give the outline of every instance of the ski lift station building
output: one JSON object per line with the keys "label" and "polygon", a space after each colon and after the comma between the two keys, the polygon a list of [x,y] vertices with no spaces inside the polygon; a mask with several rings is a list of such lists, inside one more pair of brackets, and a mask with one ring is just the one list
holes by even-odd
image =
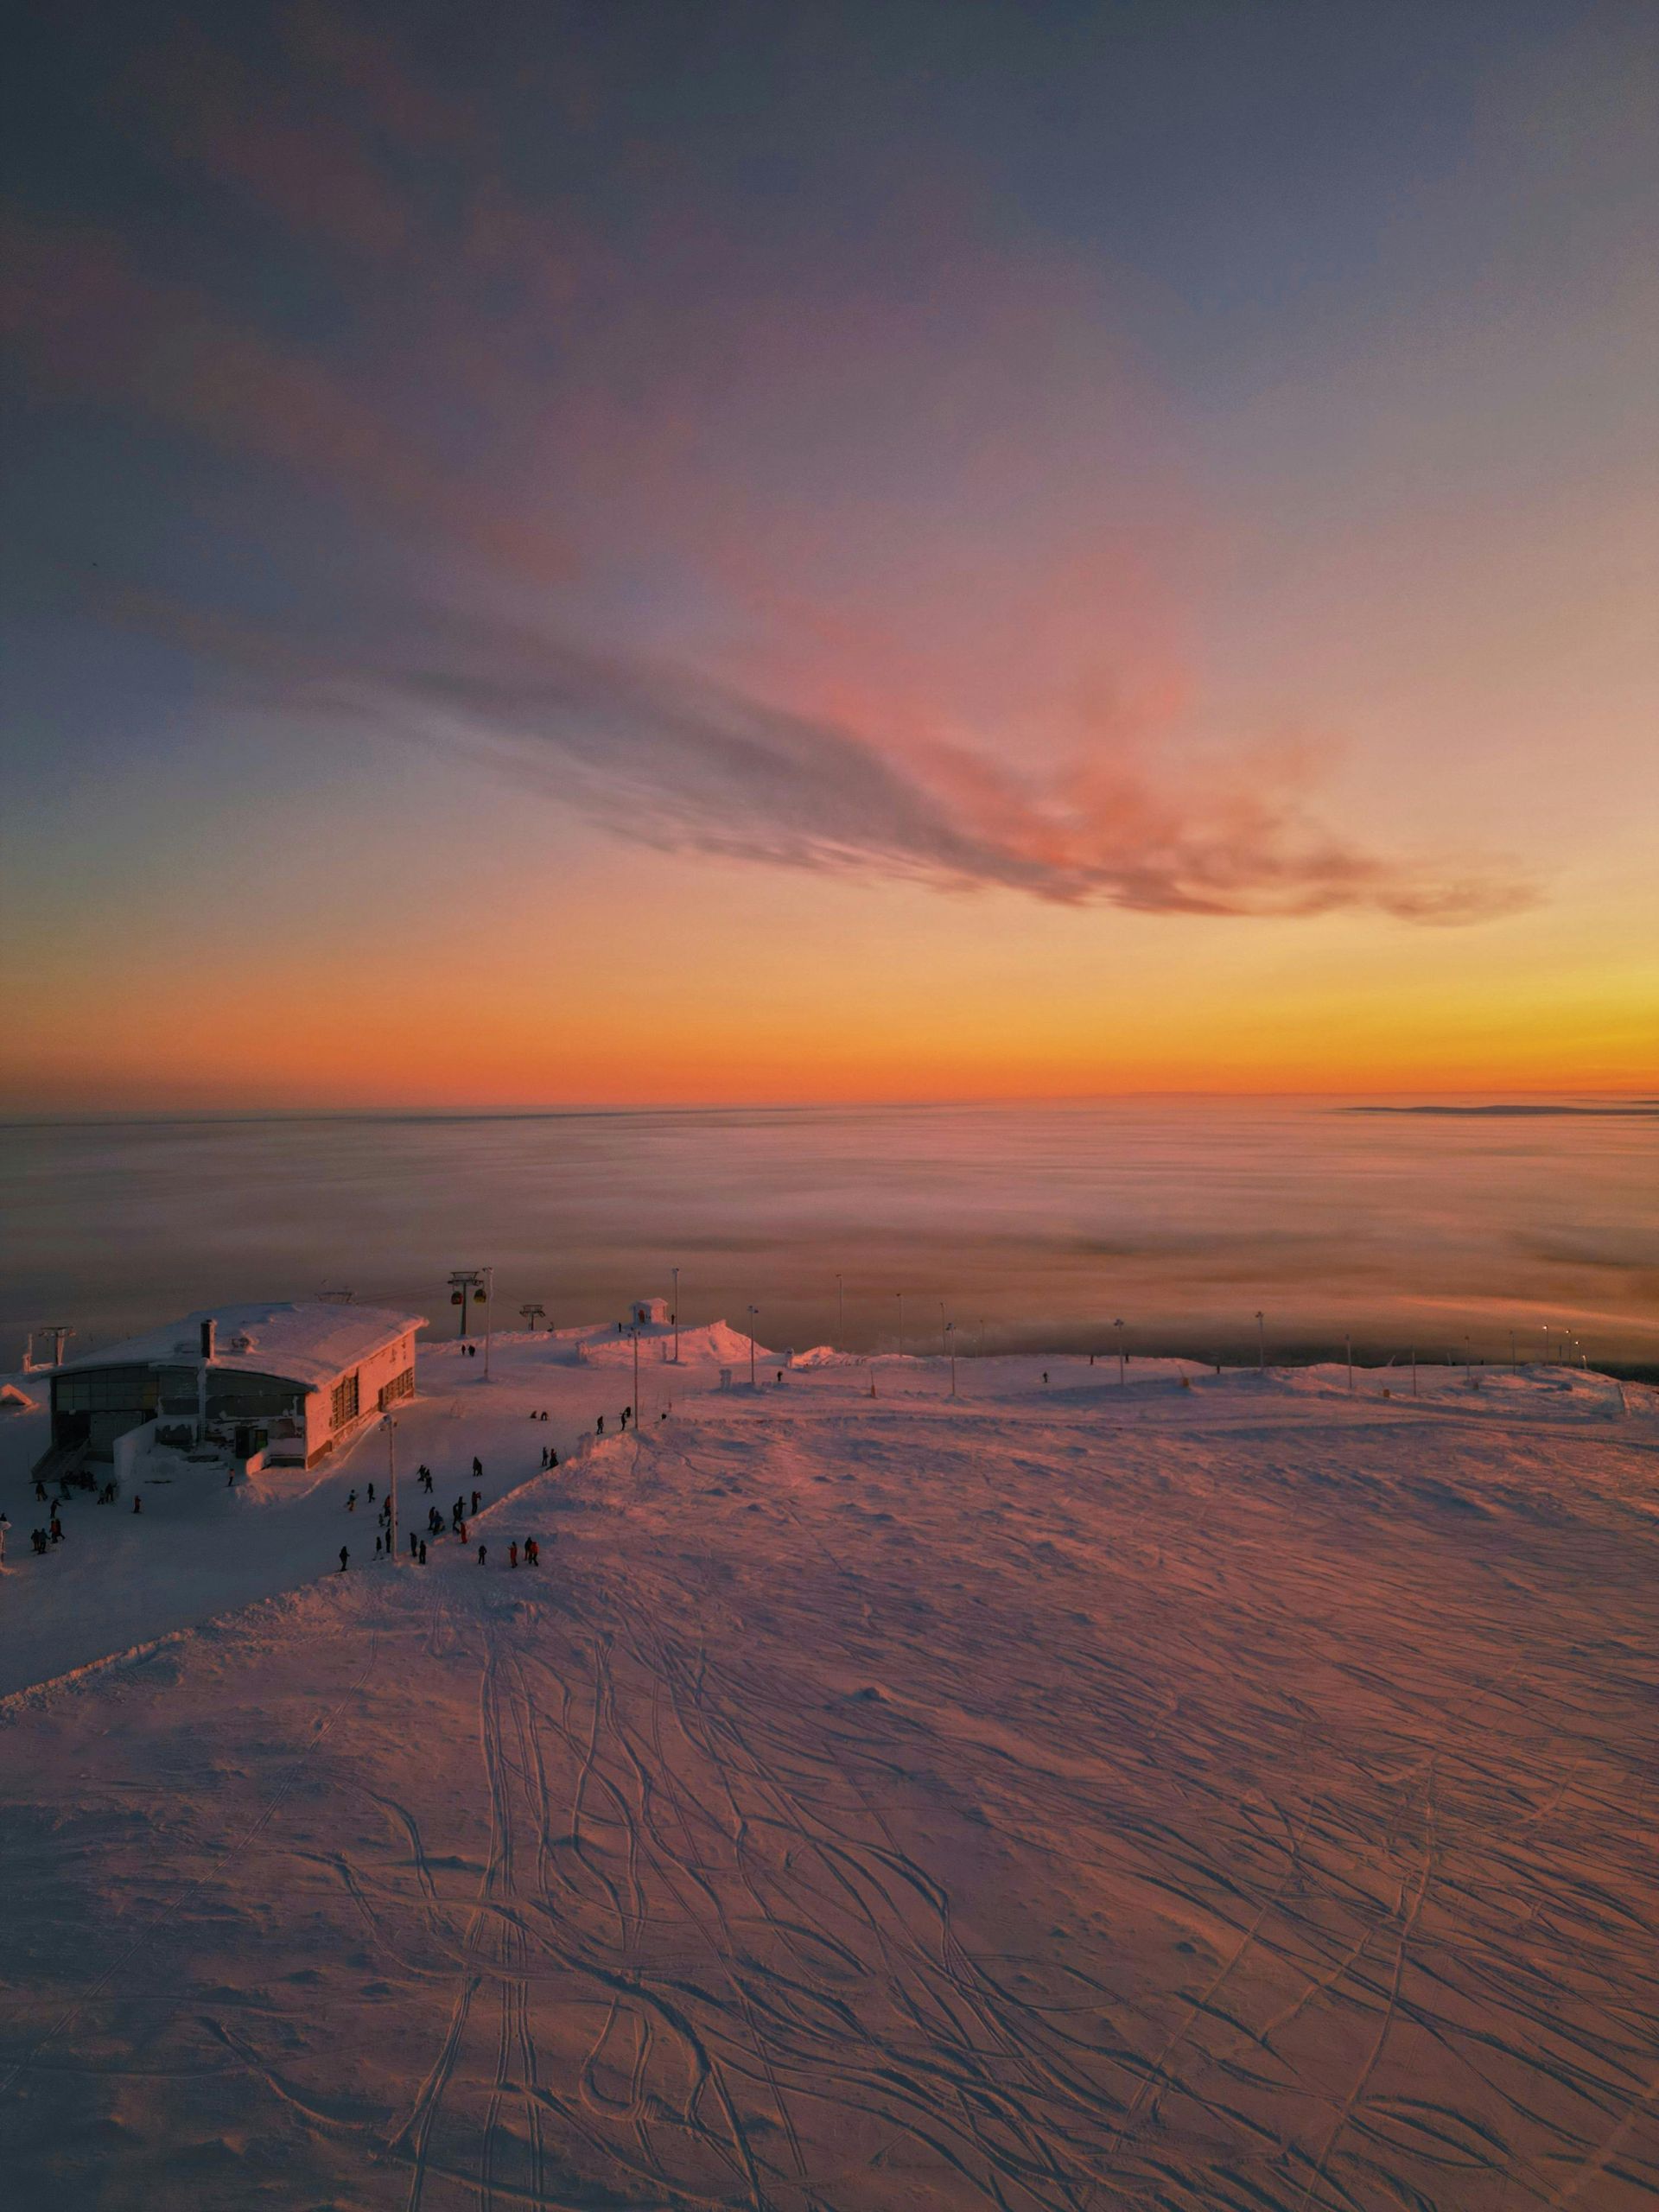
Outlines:
{"label": "ski lift station building", "polygon": [[268,1464],[311,1466],[392,1404],[415,1394],[415,1339],[424,1319],[382,1308],[319,1301],[238,1305],[198,1312],[139,1337],[66,1362],[52,1376],[52,1456],[111,1462],[118,1440],[148,1425],[219,1435],[245,1461],[263,1452]]}
{"label": "ski lift station building", "polygon": [[670,1319],[668,1301],[661,1298],[645,1298],[634,1300],[630,1310],[630,1325],[641,1328],[668,1325]]}

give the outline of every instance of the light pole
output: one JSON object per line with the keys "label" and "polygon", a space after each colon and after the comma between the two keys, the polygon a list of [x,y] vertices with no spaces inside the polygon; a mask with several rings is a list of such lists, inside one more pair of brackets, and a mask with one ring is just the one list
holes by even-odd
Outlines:
{"label": "light pole", "polygon": [[484,1298],[486,1313],[485,1370],[483,1379],[486,1385],[491,1380],[491,1351],[493,1310],[493,1267],[486,1267],[482,1271],[485,1281]]}
{"label": "light pole", "polygon": [[941,1343],[942,1357],[948,1352],[946,1311],[944,1301],[941,1300],[939,1306],[941,1322]]}
{"label": "light pole", "polygon": [[946,1349],[950,1358],[950,1394],[953,1399],[957,1395],[957,1375],[956,1355],[954,1339],[955,1322],[946,1322],[944,1330]]}
{"label": "light pole", "polygon": [[1126,1383],[1126,1365],[1123,1332],[1125,1325],[1122,1319],[1117,1319],[1113,1325],[1116,1337],[1119,1369],[1119,1381],[1121,1388]]}
{"label": "light pole", "polygon": [[1265,1375],[1265,1351],[1264,1313],[1259,1310],[1254,1314],[1258,1326],[1258,1373]]}
{"label": "light pole", "polygon": [[672,1361],[674,1364],[679,1364],[679,1327],[678,1311],[679,1302],[678,1284],[679,1267],[671,1267],[672,1288],[671,1318],[673,1327],[673,1341]]}
{"label": "light pole", "polygon": [[395,1421],[390,1410],[384,1417],[387,1434],[389,1493],[391,1507],[391,1530],[389,1546],[391,1562],[394,1567],[397,1564],[397,1546],[398,1520],[397,1499],[397,1470],[395,1444]]}
{"label": "light pole", "polygon": [[630,1331],[632,1351],[632,1417],[637,1436],[639,1430],[640,1414],[639,1377],[639,1325],[637,1320],[632,1325]]}
{"label": "light pole", "polygon": [[756,1386],[755,1364],[755,1349],[754,1322],[758,1318],[760,1310],[756,1305],[750,1304],[747,1309],[750,1324],[749,1332],[749,1343],[752,1391]]}

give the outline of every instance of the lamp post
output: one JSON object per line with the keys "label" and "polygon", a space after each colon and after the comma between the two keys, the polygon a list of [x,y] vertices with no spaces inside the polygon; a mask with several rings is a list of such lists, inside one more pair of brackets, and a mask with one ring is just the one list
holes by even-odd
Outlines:
{"label": "lamp post", "polygon": [[486,1385],[491,1380],[491,1354],[493,1306],[493,1267],[486,1267],[482,1271],[485,1285],[483,1296],[486,1308],[485,1370],[483,1379]]}
{"label": "lamp post", "polygon": [[679,1362],[679,1323],[678,1313],[679,1301],[678,1285],[679,1266],[673,1266],[671,1270],[672,1281],[672,1298],[671,1318],[673,1328],[672,1363],[677,1365]]}
{"label": "lamp post", "polygon": [[749,1344],[752,1391],[756,1386],[755,1364],[755,1349],[754,1322],[758,1319],[760,1308],[751,1303],[747,1309],[750,1325],[749,1331]]}
{"label": "lamp post", "polygon": [[944,1301],[941,1300],[939,1304],[941,1324],[941,1344],[942,1357],[948,1352],[946,1311]]}
{"label": "lamp post", "polygon": [[944,1328],[944,1341],[950,1360],[950,1395],[954,1399],[957,1395],[957,1375],[956,1355],[954,1339],[955,1322],[945,1322]]}
{"label": "lamp post", "polygon": [[632,1352],[632,1415],[636,1434],[638,1434],[640,1413],[639,1376],[639,1325],[636,1319],[630,1328]]}
{"label": "lamp post", "polygon": [[1265,1375],[1265,1351],[1264,1313],[1259,1309],[1255,1315],[1258,1328],[1258,1373]]}
{"label": "lamp post", "polygon": [[1121,1318],[1113,1323],[1116,1339],[1119,1368],[1119,1383],[1122,1388],[1126,1383],[1126,1364],[1123,1332],[1125,1323]]}
{"label": "lamp post", "polygon": [[387,1433],[389,1498],[391,1506],[389,1549],[391,1563],[395,1568],[397,1563],[398,1519],[397,1497],[397,1469],[395,1443],[395,1419],[389,1410],[383,1418]]}

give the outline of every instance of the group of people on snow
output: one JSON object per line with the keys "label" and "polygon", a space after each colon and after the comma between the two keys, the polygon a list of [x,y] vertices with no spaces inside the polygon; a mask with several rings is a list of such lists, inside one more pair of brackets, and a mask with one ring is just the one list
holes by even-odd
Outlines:
{"label": "group of people on snow", "polygon": [[[473,1486],[470,1491],[470,1510],[467,1492],[458,1493],[450,1510],[448,1530],[462,1544],[468,1542],[467,1514],[476,1516],[483,1505],[482,1461],[476,1454],[472,1460]],[[429,1542],[439,1540],[447,1532],[444,1518],[435,1507],[428,1507],[425,1536],[411,1528],[408,1538],[412,1563],[427,1565]],[[376,1536],[375,1556],[391,1556],[394,1541],[391,1522],[391,1502],[389,1496],[382,1502],[378,1516],[385,1529]],[[525,1566],[539,1566],[539,1542],[532,1536],[509,1544],[509,1567],[516,1569],[522,1555]],[[416,1469],[416,1484],[430,1496],[434,1489],[433,1471],[423,1463]],[[346,1492],[346,1510],[355,1513],[359,1496],[354,1485]],[[349,1547],[340,1547],[340,1573],[349,1571]],[[543,1448],[542,1466],[556,1465],[556,1455]],[[479,1565],[487,1565],[487,1543],[478,1545]],[[365,1485],[366,1502],[373,1503],[376,1494],[372,1481]]]}

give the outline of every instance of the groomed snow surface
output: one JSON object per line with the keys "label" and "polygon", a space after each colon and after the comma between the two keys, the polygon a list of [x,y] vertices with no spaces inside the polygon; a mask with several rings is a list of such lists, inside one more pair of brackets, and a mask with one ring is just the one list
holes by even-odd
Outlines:
{"label": "groomed snow surface", "polygon": [[[569,1455],[632,1395],[630,1347],[597,1333],[497,1341],[493,1367],[429,1346],[397,1435],[406,1527],[423,1459],[446,1512],[480,1456],[490,1505],[423,1569],[372,1562],[372,1510],[342,1503],[385,1470],[383,1433],[306,1478],[63,1510],[67,1541],[44,1560],[29,1551],[40,1414],[0,1411],[0,1497],[13,1522],[0,1639],[0,2201],[14,2208],[779,2208],[785,2212],[918,2212],[926,2209],[1627,2212],[1659,2202],[1659,1415],[1654,1394],[1582,1374],[1404,1376],[1212,1373],[1027,1359],[960,1363],[955,1403],[942,1361],[816,1362],[749,1392],[747,1344],[728,1332],[688,1335],[677,1370],[645,1345],[640,1433]],[[508,1542],[539,1538],[540,1569],[507,1566]]]}

